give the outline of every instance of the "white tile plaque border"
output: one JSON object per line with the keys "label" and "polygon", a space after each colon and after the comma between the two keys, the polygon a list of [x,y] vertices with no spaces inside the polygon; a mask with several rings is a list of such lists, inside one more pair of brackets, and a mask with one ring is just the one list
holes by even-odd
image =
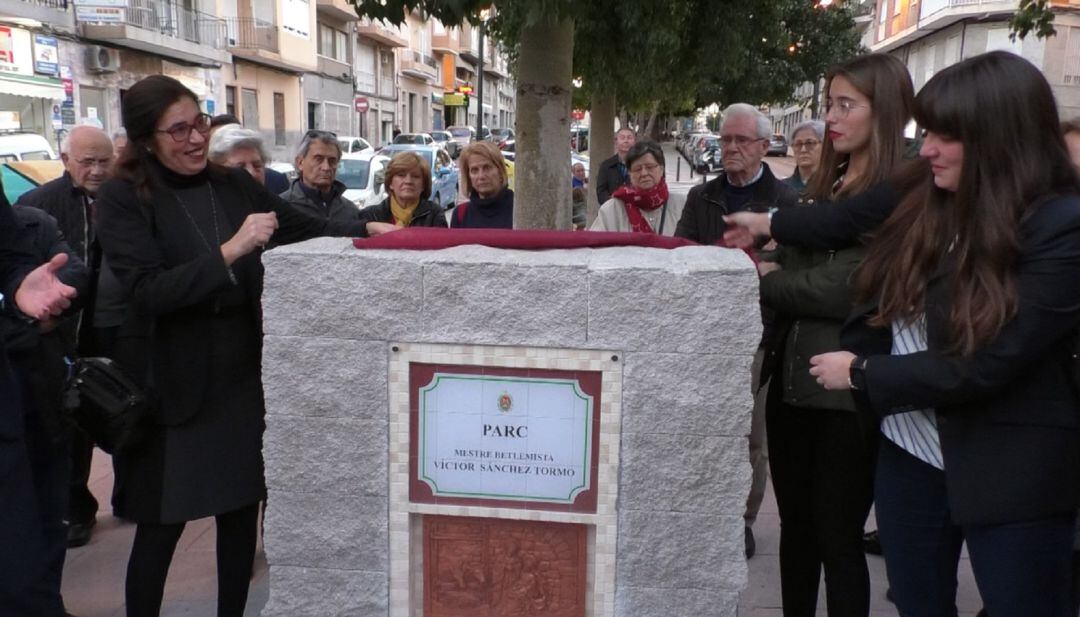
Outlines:
{"label": "white tile plaque border", "polygon": [[[423,617],[422,527],[419,515],[429,514],[585,524],[587,531],[586,617],[613,617],[615,608],[615,555],[617,539],[616,503],[618,490],[623,354],[618,351],[608,351],[475,345],[389,343],[389,467],[390,617]],[[421,363],[600,372],[602,377],[597,487],[597,510],[595,514],[572,513],[482,506],[461,506],[409,503],[409,427],[409,364]]]}

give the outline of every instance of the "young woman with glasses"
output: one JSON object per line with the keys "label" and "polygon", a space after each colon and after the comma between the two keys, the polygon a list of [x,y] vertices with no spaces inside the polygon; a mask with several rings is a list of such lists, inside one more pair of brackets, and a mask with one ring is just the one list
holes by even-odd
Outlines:
{"label": "young woman with glasses", "polygon": [[158,616],[165,582],[174,549],[187,521],[210,516],[216,519],[219,616],[240,616],[244,612],[256,541],[258,504],[265,496],[261,447],[265,413],[261,380],[261,250],[268,242],[289,243],[321,235],[366,235],[363,223],[339,224],[305,216],[269,192],[245,171],[207,163],[209,116],[200,112],[195,94],[174,79],[156,74],[137,83],[125,94],[121,116],[130,141],[119,162],[117,177],[102,186],[97,201],[99,239],[111,269],[128,292],[129,320],[141,327],[146,345],[120,352],[133,376],[150,390],[156,403],[144,440],[116,457],[117,483],[116,514],[138,523],[126,577],[126,609],[129,617]]}
{"label": "young woman with glasses", "polygon": [[[807,250],[781,244],[775,262],[760,262],[762,303],[777,313],[778,329],[763,365],[762,384],[770,380],[766,403],[766,429],[770,466],[781,522],[780,566],[784,616],[799,617],[815,614],[821,570],[825,572],[827,609],[830,617],[865,617],[869,611],[869,577],[862,545],[862,530],[872,502],[873,476],[877,445],[876,424],[858,413],[850,393],[825,391],[809,374],[809,357],[836,348],[840,329],[852,306],[849,279],[865,253],[860,245],[839,251]],[[826,75],[826,135],[820,168],[811,176],[802,200],[804,204],[848,198],[888,176],[901,161],[904,150],[903,128],[910,119],[914,88],[903,63],[889,55],[868,54],[833,67]],[[817,137],[812,129],[796,134],[803,140]]]}
{"label": "young woman with glasses", "polygon": [[660,145],[651,141],[638,141],[627,153],[625,163],[629,171],[630,183],[616,189],[611,199],[601,205],[597,217],[589,228],[590,231],[642,232],[673,236],[687,198],[682,194],[670,194],[665,179],[665,159]]}
{"label": "young woman with glasses", "polygon": [[831,391],[853,390],[861,408],[881,419],[881,443],[876,482],[876,512],[890,583],[901,615],[956,615],[956,567],[965,541],[981,597],[991,617],[1074,617],[1070,596],[1072,534],[1080,493],[1080,404],[1076,383],[1075,337],[1080,318],[1080,183],[1059,128],[1055,97],[1043,74],[1021,56],[993,51],[950,66],[929,80],[916,98],[914,118],[924,130],[920,164],[846,203],[772,217],[733,215],[729,242],[743,244],[770,230],[781,242],[818,246],[845,246],[869,231],[874,239],[855,281],[858,305],[844,327],[837,350],[812,358],[814,378]]}

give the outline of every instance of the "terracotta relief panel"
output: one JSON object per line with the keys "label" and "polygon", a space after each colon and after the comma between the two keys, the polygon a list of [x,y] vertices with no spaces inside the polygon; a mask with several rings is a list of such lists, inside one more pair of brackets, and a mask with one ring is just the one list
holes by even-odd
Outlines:
{"label": "terracotta relief panel", "polygon": [[479,518],[425,516],[423,520],[424,572],[424,617],[585,617],[586,547],[586,530],[585,525]]}

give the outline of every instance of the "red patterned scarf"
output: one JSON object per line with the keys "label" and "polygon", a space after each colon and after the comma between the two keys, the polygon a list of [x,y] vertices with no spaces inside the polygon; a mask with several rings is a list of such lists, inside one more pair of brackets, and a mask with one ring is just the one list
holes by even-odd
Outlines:
{"label": "red patterned scarf", "polygon": [[669,197],[669,191],[665,179],[661,178],[660,182],[655,186],[649,189],[639,189],[627,184],[619,188],[613,193],[613,197],[621,200],[624,204],[629,221],[634,232],[656,233],[642,214],[641,209],[652,211],[664,205]]}

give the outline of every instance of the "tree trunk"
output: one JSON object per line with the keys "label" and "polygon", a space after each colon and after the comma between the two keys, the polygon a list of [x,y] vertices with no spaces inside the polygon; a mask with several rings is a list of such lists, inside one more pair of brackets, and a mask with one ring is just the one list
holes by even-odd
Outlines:
{"label": "tree trunk", "polygon": [[572,221],[571,180],[569,148],[572,94],[571,90],[574,24],[571,20],[558,21],[550,16],[523,29],[520,41],[519,72],[517,90],[517,153],[515,171],[514,229],[549,229],[570,230]]}
{"label": "tree trunk", "polygon": [[651,107],[647,122],[643,133],[646,138],[655,141],[659,142],[658,134],[658,130],[656,126],[656,121],[658,113],[659,102],[654,102]]}
{"label": "tree trunk", "polygon": [[591,101],[591,113],[589,160],[589,188],[587,192],[588,205],[587,216],[587,226],[592,224],[598,213],[600,205],[597,200],[596,188],[600,163],[614,155],[614,128],[616,103],[614,94],[594,94]]}

